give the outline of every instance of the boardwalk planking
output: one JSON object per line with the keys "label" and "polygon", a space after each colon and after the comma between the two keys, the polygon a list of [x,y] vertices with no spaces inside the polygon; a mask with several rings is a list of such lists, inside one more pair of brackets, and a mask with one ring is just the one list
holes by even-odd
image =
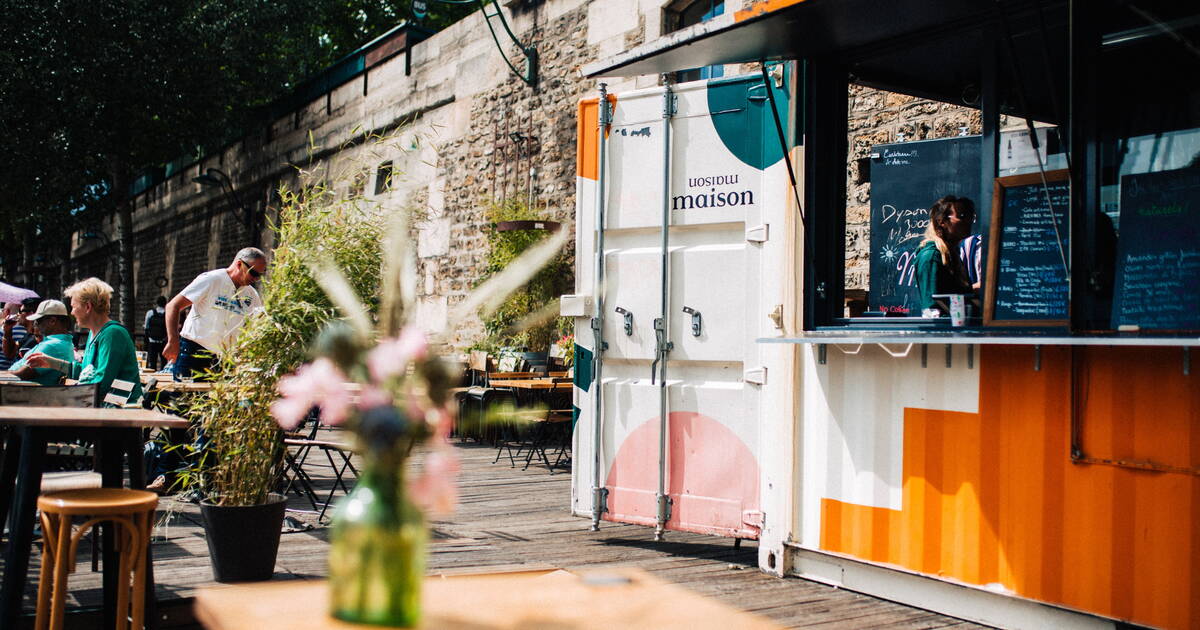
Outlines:
{"label": "boardwalk planking", "polygon": [[[953,628],[963,630],[980,626],[921,610],[803,580],[774,578],[757,571],[757,546],[748,540],[735,550],[733,540],[668,531],[666,542],[656,543],[650,528],[602,521],[600,533],[588,530],[591,521],[569,515],[570,475],[532,466],[527,472],[509,466],[506,460],[492,465],[496,450],[483,445],[455,445],[463,460],[459,509],[454,515],[433,521],[428,571],[435,575],[553,568],[586,569],[634,565],[701,594],[772,619],[788,627],[821,629],[850,628]],[[162,628],[197,628],[190,614],[190,600],[198,587],[212,584],[205,542],[197,506],[164,498],[153,549]],[[324,577],[328,529],[320,526],[313,530],[283,534],[276,569],[276,580]],[[86,545],[82,545],[78,572],[72,576],[68,607],[95,606],[100,600],[99,575],[89,572]],[[68,627],[89,628],[96,624],[94,615],[79,613],[71,617]],[[315,523],[315,514],[292,513],[305,522]],[[309,507],[300,498],[291,498],[291,508]],[[313,467],[314,476],[328,485],[322,469]],[[35,552],[31,568],[34,576],[41,556]],[[25,603],[32,609],[33,585]]]}

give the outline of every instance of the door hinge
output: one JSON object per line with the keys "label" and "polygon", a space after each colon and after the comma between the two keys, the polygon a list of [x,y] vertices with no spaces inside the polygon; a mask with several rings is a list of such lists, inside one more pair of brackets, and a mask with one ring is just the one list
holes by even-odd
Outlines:
{"label": "door hinge", "polygon": [[765,385],[767,378],[767,368],[764,366],[745,370],[743,374],[743,380],[747,383],[759,385]]}
{"label": "door hinge", "polygon": [[745,234],[745,240],[749,242],[761,243],[769,240],[769,224],[763,224],[746,229]]}
{"label": "door hinge", "polygon": [[764,512],[757,510],[744,510],[742,516],[743,524],[762,530],[765,522],[765,516]]}

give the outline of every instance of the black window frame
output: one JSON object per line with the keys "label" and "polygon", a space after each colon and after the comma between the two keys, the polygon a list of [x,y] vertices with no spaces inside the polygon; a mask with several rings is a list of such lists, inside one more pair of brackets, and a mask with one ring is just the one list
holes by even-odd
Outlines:
{"label": "black window frame", "polygon": [[[803,132],[805,150],[804,171],[804,206],[809,212],[804,235],[805,255],[802,327],[804,331],[845,331],[857,327],[844,319],[846,223],[846,168],[849,154],[847,92],[852,80],[850,56],[840,52],[801,60],[804,78],[798,125]],[[1071,154],[1071,201],[1068,216],[1070,277],[1068,325],[1015,330],[996,327],[970,327],[975,332],[993,331],[1032,337],[1048,332],[1082,335],[1113,335],[1116,331],[1100,315],[1098,291],[1091,280],[1102,264],[1097,258],[1095,213],[1084,211],[1101,207],[1101,146],[1099,104],[1105,90],[1103,69],[1098,62],[1102,52],[1104,11],[1114,10],[1115,5],[1100,0],[1094,3],[1070,3],[1067,8],[1071,28],[1067,46],[1070,64],[1061,119],[1052,121],[1059,126]],[[980,47],[980,111],[982,119],[979,204],[981,222],[989,217],[993,183],[999,167],[1002,66],[1007,62],[1002,21],[982,26],[986,44]],[[886,327],[910,333],[942,334],[963,330],[940,325],[934,328],[914,323],[910,326],[890,325]],[[1143,331],[1130,336],[1188,337],[1184,334]],[[897,91],[919,95],[920,89],[897,86]],[[1007,114],[1028,115],[1010,107]]]}

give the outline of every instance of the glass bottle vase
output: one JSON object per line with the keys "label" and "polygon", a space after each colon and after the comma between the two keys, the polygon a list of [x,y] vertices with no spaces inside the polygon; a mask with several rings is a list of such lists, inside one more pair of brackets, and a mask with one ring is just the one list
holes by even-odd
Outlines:
{"label": "glass bottle vase", "polygon": [[394,627],[411,627],[419,624],[421,609],[421,585],[423,580],[428,532],[423,514],[409,499],[400,466],[386,474],[367,466],[352,492],[337,506],[330,535],[329,570],[331,613],[335,618],[351,622]]}

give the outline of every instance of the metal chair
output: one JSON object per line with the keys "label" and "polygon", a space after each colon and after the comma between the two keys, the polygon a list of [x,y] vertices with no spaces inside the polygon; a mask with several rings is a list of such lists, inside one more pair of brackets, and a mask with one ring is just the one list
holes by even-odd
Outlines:
{"label": "metal chair", "polygon": [[[317,414],[313,411],[304,421],[312,426],[305,432],[299,431],[286,434],[284,440],[284,454],[280,476],[280,484],[286,479],[285,494],[291,491],[292,487],[299,486],[302,494],[309,500],[314,512],[318,512],[318,520],[322,520],[331,504],[338,488],[342,489],[343,493],[349,494],[350,488],[345,479],[346,473],[350,471],[357,480],[359,473],[352,461],[353,449],[351,445],[335,441],[316,439],[321,426]],[[334,481],[324,501],[319,500],[314,481],[310,473],[305,469],[309,456],[315,448],[325,454],[329,468],[334,477]],[[340,460],[340,465],[334,457],[335,453]]]}

